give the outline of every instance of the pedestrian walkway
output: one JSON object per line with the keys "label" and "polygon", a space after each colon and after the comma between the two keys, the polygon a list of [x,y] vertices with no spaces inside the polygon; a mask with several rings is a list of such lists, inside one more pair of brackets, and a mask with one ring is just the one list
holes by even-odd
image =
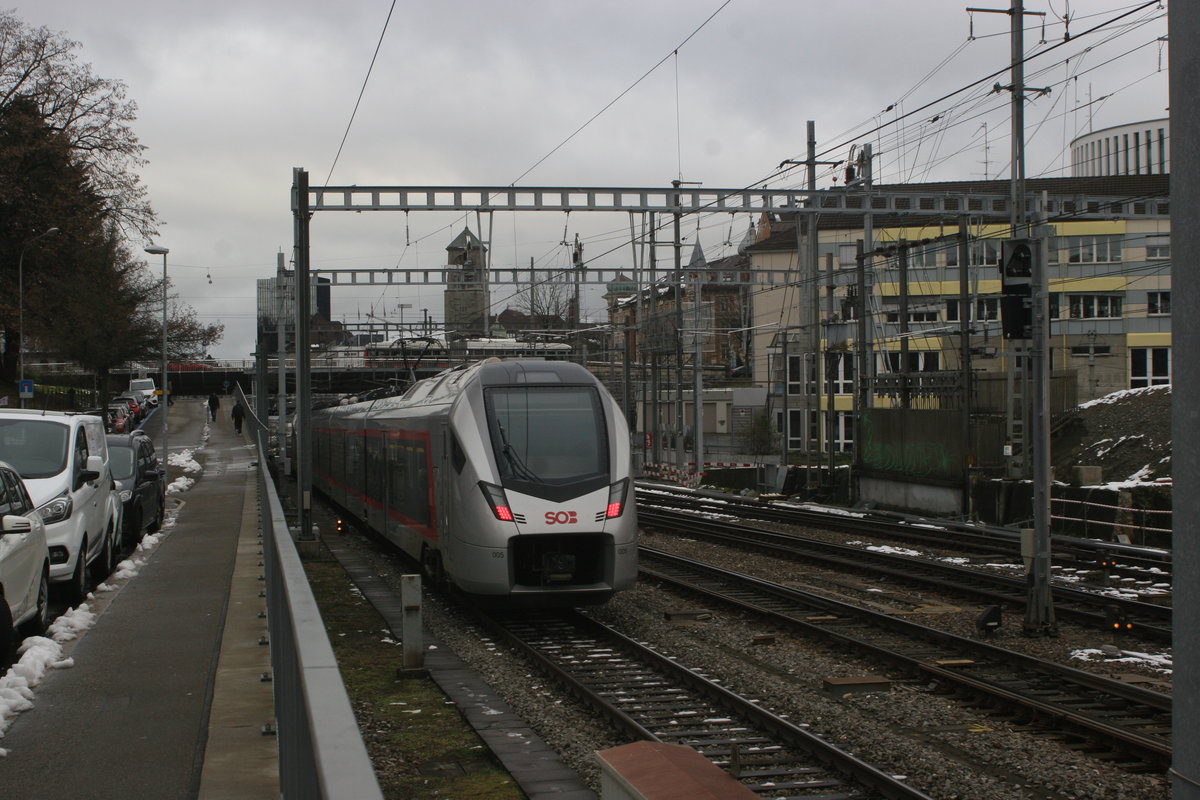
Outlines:
{"label": "pedestrian walkway", "polygon": [[[161,541],[145,555],[135,577],[110,581],[115,589],[97,592],[88,607],[98,615],[93,627],[65,649],[74,666],[51,670],[36,691],[33,708],[13,720],[0,744],[10,754],[0,760],[0,798],[45,800],[103,798],[278,798],[276,740],[262,731],[274,719],[271,685],[261,679],[270,669],[261,581],[255,454],[242,437],[235,435],[229,413],[233,402],[223,403],[215,423],[209,423],[204,399],[179,398],[170,410],[170,446],[174,455],[191,448],[202,469],[191,488],[173,495],[169,505],[175,509]],[[145,426],[158,443],[162,441],[157,412]],[[179,468],[171,468],[172,481],[182,474]]]}

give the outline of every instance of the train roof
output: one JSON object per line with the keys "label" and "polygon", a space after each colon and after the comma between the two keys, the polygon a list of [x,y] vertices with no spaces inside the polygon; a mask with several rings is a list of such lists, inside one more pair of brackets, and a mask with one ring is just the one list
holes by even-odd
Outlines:
{"label": "train roof", "polygon": [[350,415],[368,410],[373,413],[390,409],[423,404],[449,403],[459,394],[463,386],[476,380],[486,386],[533,384],[568,384],[595,383],[597,378],[585,368],[573,362],[525,358],[501,359],[493,357],[450,368],[432,377],[415,382],[403,395],[323,409],[322,412]]}

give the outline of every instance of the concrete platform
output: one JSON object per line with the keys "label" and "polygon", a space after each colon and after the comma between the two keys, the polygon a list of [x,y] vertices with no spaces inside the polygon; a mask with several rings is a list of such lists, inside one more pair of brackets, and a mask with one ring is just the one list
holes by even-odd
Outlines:
{"label": "concrete platform", "polygon": [[[259,642],[266,635],[265,600],[260,598],[259,533],[255,456],[247,441],[234,434],[226,402],[210,427],[201,398],[179,398],[170,410],[170,452],[192,449],[203,469],[192,488],[173,496],[174,522],[134,577],[114,583],[114,590],[96,592],[89,606],[98,616],[93,627],[65,648],[75,666],[51,671],[36,691],[34,708],[16,717],[0,744],[10,755],[0,759],[0,796],[44,800],[110,797],[149,798],[278,798],[276,740],[261,730],[274,716],[270,683],[262,683],[261,674],[270,672],[270,650]],[[144,426],[161,447],[161,415],[155,412]],[[182,474],[172,467],[171,480]]]}

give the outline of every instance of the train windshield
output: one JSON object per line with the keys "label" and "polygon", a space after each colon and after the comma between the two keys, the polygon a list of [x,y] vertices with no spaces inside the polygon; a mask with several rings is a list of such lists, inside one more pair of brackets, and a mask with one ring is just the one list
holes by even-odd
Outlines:
{"label": "train windshield", "polygon": [[573,484],[594,479],[606,482],[609,469],[607,436],[600,399],[594,387],[552,386],[496,387],[485,390],[486,405],[496,459],[505,483],[516,482],[524,484]]}

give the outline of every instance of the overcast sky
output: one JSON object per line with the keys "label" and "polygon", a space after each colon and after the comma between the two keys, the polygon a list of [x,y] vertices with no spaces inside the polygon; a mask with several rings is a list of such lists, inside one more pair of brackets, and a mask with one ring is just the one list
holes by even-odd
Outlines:
{"label": "overcast sky", "polygon": [[[565,0],[450,0],[397,3],[380,44],[392,0],[217,0],[188,4],[125,0],[39,0],[16,5],[17,16],[80,41],[79,58],[102,77],[123,81],[140,109],[135,128],[150,161],[140,173],[162,222],[158,244],[169,248],[168,269],[174,288],[205,322],[223,321],[227,336],[212,352],[219,358],[248,358],[254,347],[255,279],[273,276],[278,251],[291,258],[292,228],[289,194],[294,166],[309,170],[311,185],[421,185],[662,186],[677,178],[723,189],[763,184],[783,160],[806,155],[806,120],[815,120],[820,160],[844,159],[851,143],[871,141],[879,155],[876,179],[887,182],[1008,177],[1008,93],[989,90],[1010,80],[1004,73],[969,91],[943,97],[1003,69],[1009,61],[1008,15],[965,12],[966,3],[948,0],[791,0],[675,0],[580,2]],[[1144,4],[1114,0],[1026,0],[1026,10],[1047,12],[1043,45],[1041,16],[1027,21],[1026,52],[1063,41],[1062,16],[1069,8],[1071,41],[1028,64],[1027,85],[1053,89],[1027,105],[1028,176],[1069,175],[1068,141],[1089,129],[1164,117],[1167,100],[1166,11],[1154,4],[1097,33],[1084,31]],[[425,213],[316,214],[312,228],[312,267],[436,267],[445,264],[445,246],[474,216]],[[627,215],[495,214],[492,264],[562,268],[570,259],[560,240],[580,235],[597,266],[620,267],[631,262]],[[413,322],[425,308],[440,321],[442,286],[407,289],[360,287],[334,290],[333,317],[353,323],[375,317]],[[684,222],[689,242],[697,233],[709,259],[729,253],[751,220],[723,215]],[[334,162],[378,44],[379,52],[340,157]],[[802,169],[773,180],[773,187],[805,185]],[[493,287],[494,311],[515,303],[506,287]],[[594,291],[585,311],[599,319],[602,305]],[[818,185],[828,188],[835,171],[824,169]]]}

